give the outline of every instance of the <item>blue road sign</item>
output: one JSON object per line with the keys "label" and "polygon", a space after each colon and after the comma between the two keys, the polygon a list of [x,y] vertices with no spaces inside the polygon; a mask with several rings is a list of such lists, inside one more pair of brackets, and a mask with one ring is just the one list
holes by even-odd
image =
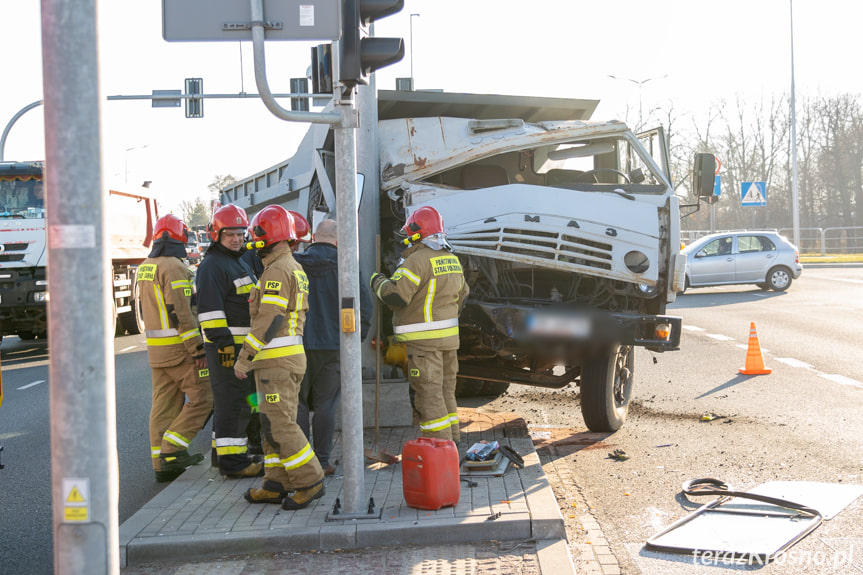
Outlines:
{"label": "blue road sign", "polygon": [[766,206],[766,182],[743,182],[741,185],[741,206],[745,207],[754,206]]}
{"label": "blue road sign", "polygon": [[713,192],[713,196],[717,197],[720,196],[721,192],[721,176],[717,174],[715,176]]}

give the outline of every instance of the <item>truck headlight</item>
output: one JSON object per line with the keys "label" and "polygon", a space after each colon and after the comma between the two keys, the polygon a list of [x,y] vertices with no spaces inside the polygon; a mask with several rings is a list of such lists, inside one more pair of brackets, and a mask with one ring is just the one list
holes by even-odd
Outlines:
{"label": "truck headlight", "polygon": [[33,298],[34,302],[39,303],[46,303],[49,299],[48,292],[43,291],[41,292],[33,292]]}

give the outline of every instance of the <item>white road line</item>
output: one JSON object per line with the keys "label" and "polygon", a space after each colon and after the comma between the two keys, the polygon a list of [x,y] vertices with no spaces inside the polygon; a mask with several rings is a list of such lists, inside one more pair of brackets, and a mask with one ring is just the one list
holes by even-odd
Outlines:
{"label": "white road line", "polygon": [[837,374],[827,374],[818,372],[817,376],[830,380],[841,385],[845,385],[857,387],[863,389],[863,383],[848,377]]}
{"label": "white road line", "polygon": [[688,325],[684,325],[681,327],[685,330],[694,331],[706,331],[702,328],[695,326]]}
{"label": "white road line", "polygon": [[729,341],[734,339],[734,338],[719,334],[705,334],[709,337],[720,341]]}
{"label": "white road line", "polygon": [[24,390],[35,386],[40,384],[45,383],[45,380],[38,380],[33,382],[17,388],[19,390]]}
{"label": "white road line", "polygon": [[793,367],[798,367],[810,369],[814,369],[813,366],[800,360],[793,358],[775,358],[777,361]]}

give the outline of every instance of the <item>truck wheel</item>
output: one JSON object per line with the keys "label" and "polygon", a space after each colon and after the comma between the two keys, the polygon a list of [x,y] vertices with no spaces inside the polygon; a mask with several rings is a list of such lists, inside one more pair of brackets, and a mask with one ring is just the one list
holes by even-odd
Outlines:
{"label": "truck wheel", "polygon": [[586,362],[582,369],[581,382],[581,410],[585,423],[590,430],[596,432],[612,432],[618,430],[623,424],[626,418],[632,388],[634,371],[634,350],[632,346],[622,346],[614,345],[604,353],[600,353]]}
{"label": "truck wheel", "polygon": [[122,314],[122,324],[126,331],[131,335],[136,335],[145,331],[145,327],[143,321],[143,312],[141,308],[141,301],[139,297],[139,288],[137,282],[135,282],[133,293],[133,298],[131,303],[132,311]]}
{"label": "truck wheel", "polygon": [[472,379],[459,377],[457,381],[455,393],[456,397],[496,397],[501,395],[506,392],[510,384],[502,382]]}

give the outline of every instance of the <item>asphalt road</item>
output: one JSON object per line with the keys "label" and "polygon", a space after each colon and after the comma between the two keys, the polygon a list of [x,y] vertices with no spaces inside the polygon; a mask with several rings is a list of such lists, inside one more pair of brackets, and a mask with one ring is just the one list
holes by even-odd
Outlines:
{"label": "asphalt road", "polygon": [[[51,493],[50,422],[47,345],[40,341],[24,341],[9,336],[1,343],[4,398],[0,411],[0,446],[4,447],[0,477],[0,573],[37,575],[53,573],[53,526]],[[139,335],[119,337],[114,340],[117,406],[117,439],[120,485],[118,514],[120,524],[147,503],[167,484],[155,483],[149,458],[148,419],[151,402],[151,385],[144,338]],[[191,449],[206,453],[209,449],[209,427],[196,438]]]}

